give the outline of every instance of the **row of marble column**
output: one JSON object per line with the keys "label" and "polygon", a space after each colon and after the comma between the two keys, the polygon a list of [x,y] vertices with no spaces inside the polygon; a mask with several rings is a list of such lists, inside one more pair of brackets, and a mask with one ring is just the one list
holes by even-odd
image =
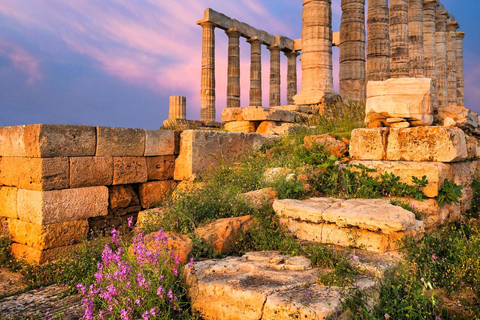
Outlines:
{"label": "row of marble column", "polygon": [[[459,25],[447,11],[441,6],[437,0],[390,0],[390,10],[388,6],[388,0],[369,0],[369,4],[367,24],[367,44],[366,81],[382,81],[390,78],[413,77],[427,77],[432,79],[433,86],[432,99],[432,105],[441,107],[452,105],[464,106],[463,40],[465,35],[462,31],[458,32]],[[345,0],[345,2],[357,2],[360,0]]]}
{"label": "row of marble column", "polygon": [[[201,86],[201,121],[210,122],[215,120],[215,29],[216,27],[214,23],[206,21],[199,23],[202,27],[203,31]],[[281,94],[280,87],[281,81],[280,64],[281,52],[283,51],[288,60],[287,75],[287,104],[293,104],[293,97],[297,92],[297,67],[296,67],[298,52],[286,50],[282,50],[277,44],[267,46],[270,52],[270,83],[269,106],[280,106],[281,102]],[[228,38],[228,54],[227,107],[240,107],[240,96],[241,92],[240,85],[240,38],[242,34],[234,28],[225,31]],[[250,83],[250,87],[249,106],[262,106],[262,61],[261,52],[263,41],[255,37],[247,39],[251,46]]]}
{"label": "row of marble column", "polygon": [[[433,83],[432,106],[464,105],[463,46],[464,32],[457,32],[459,25],[448,12],[444,10],[437,0],[390,0],[390,8],[388,0],[369,0],[367,22],[365,31],[365,0],[341,0],[342,16],[340,31],[340,45],[339,92],[342,97],[354,100],[364,100],[366,96],[366,82],[371,81],[383,81],[390,78],[413,77],[430,77]],[[294,99],[296,104],[311,104],[320,103],[325,93],[333,91],[332,61],[332,17],[331,0],[303,0],[302,59],[302,80],[301,91]]]}

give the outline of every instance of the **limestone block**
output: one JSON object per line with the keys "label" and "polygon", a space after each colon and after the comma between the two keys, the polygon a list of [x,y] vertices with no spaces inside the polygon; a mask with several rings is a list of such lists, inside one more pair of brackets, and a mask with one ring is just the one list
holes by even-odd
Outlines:
{"label": "limestone block", "polygon": [[391,129],[388,137],[387,150],[387,160],[403,161],[426,161],[449,162],[456,162],[466,160],[468,157],[465,134],[461,129],[457,128],[433,127],[414,127],[416,128]]}
{"label": "limestone block", "polygon": [[0,217],[5,217],[14,219],[18,219],[17,206],[17,188],[7,187],[0,187]]}
{"label": "limestone block", "polygon": [[175,152],[175,135],[174,131],[168,130],[145,130],[145,149],[144,156],[154,156],[173,155]]}
{"label": "limestone block", "polygon": [[435,109],[435,122],[440,124],[444,122],[445,118],[449,117],[453,119],[458,127],[464,130],[468,130],[476,134],[480,134],[479,114],[473,112],[467,108],[460,106],[453,106],[441,107]]}
{"label": "limestone block", "polygon": [[147,169],[147,163],[145,157],[114,157],[113,181],[113,185],[140,183],[146,182],[148,178]]}
{"label": "limestone block", "polygon": [[236,159],[245,152],[253,148],[258,148],[274,138],[257,134],[220,132],[216,131],[209,131],[187,130],[182,133],[181,138],[180,153],[175,162],[175,180],[188,180],[205,170],[218,164],[220,159],[227,160],[231,160]]}
{"label": "limestone block", "polygon": [[328,244],[332,244],[347,247],[351,246],[357,248],[361,248],[368,251],[379,252],[385,252],[389,251],[389,235],[381,233],[377,233],[356,228],[343,228],[333,224],[323,224],[322,235],[322,243]]}
{"label": "limestone block", "polygon": [[71,245],[60,247],[44,250],[40,250],[32,247],[17,243],[13,243],[11,247],[12,254],[17,260],[21,261],[25,261],[32,264],[43,264],[50,261],[57,259],[71,251],[78,249],[78,245]]}
{"label": "limestone block", "polygon": [[352,131],[350,143],[349,148],[349,154],[352,159],[365,160],[383,160],[386,158],[387,140],[389,132],[389,128],[371,128],[369,129],[356,129]]}
{"label": "limestone block", "polygon": [[399,161],[351,161],[350,164],[355,165],[361,164],[371,169],[375,169],[377,171],[369,173],[372,176],[378,176],[386,172],[400,177],[400,181],[412,185],[412,175],[420,179],[425,175],[428,181],[428,185],[422,190],[427,197],[433,198],[437,196],[439,189],[443,184],[445,179],[453,180],[455,178],[454,165],[445,163],[435,162],[421,162]]}
{"label": "limestone block", "polygon": [[224,108],[222,111],[222,121],[224,122],[243,121],[244,121],[243,116],[243,108]]}
{"label": "limestone block", "polygon": [[176,185],[176,182],[172,180],[166,181],[156,181],[144,183],[140,184],[139,189],[140,201],[143,208],[147,208],[151,207],[156,204],[165,199]]}
{"label": "limestone block", "polygon": [[13,241],[41,250],[59,247],[69,245],[85,239],[88,233],[88,220],[78,220],[52,224],[46,225],[41,225],[20,220],[14,219],[9,219],[8,224],[9,232]]}
{"label": "limestone block", "polygon": [[96,156],[132,157],[139,157],[144,155],[145,151],[145,139],[146,133],[144,129],[119,128],[111,127],[97,127],[97,141]]}
{"label": "limestone block", "polygon": [[[165,237],[166,235],[167,241],[166,247],[170,253],[179,258],[180,263],[186,263],[191,252],[193,248],[193,242],[188,236],[174,233],[172,232],[164,232]],[[158,249],[162,249],[162,244],[157,243],[154,239],[158,233],[157,232],[146,235],[144,240],[148,249],[148,250],[155,251]]]}
{"label": "limestone block", "polygon": [[154,180],[172,180],[174,176],[175,162],[175,155],[168,155],[164,156],[148,157],[146,158],[147,162],[147,173],[149,181]]}
{"label": "limestone block", "polygon": [[255,221],[252,216],[246,216],[242,217],[220,219],[215,221],[195,230],[195,235],[196,235],[203,239],[212,246],[215,252],[222,254],[228,254],[233,250],[235,243],[241,233],[246,233],[253,225]]}
{"label": "limestone block", "polygon": [[70,157],[70,188],[74,188],[96,186],[104,186],[111,185],[113,181],[113,157]]}
{"label": "limestone block", "polygon": [[273,208],[277,215],[281,218],[285,218],[316,223],[321,223],[325,221],[322,215],[325,210],[329,208],[334,204],[344,202],[340,199],[328,198],[312,198],[305,200],[286,199],[280,200],[276,200],[273,204]]}
{"label": "limestone block", "polygon": [[67,125],[37,124],[23,126],[7,127],[0,128],[0,145],[3,145],[0,150],[0,154],[5,156],[22,157],[48,158],[53,157],[82,156],[95,156],[96,136],[95,128],[89,126]]}
{"label": "limestone block", "polygon": [[260,123],[256,131],[259,134],[273,134],[272,128],[273,129],[279,126],[280,124],[279,122],[271,121],[264,121]]}
{"label": "limestone block", "polygon": [[314,223],[306,222],[301,220],[297,220],[289,218],[280,218],[281,225],[285,227],[287,231],[293,235],[298,239],[313,242],[322,243],[322,234],[324,223]]}
{"label": "limestone block", "polygon": [[139,204],[139,197],[131,185],[122,185],[118,186],[113,186],[109,188],[109,208],[115,211],[121,208],[126,208],[130,206],[134,206]]}
{"label": "limestone block", "polygon": [[467,142],[466,140],[467,146],[468,159],[471,159],[480,158],[480,146],[479,142],[476,137],[471,136],[467,136]]}
{"label": "limestone block", "polygon": [[267,203],[271,204],[272,206],[274,201],[277,197],[276,191],[271,188],[265,188],[263,189],[257,190],[245,193],[238,195],[238,198],[246,202],[251,204],[257,208],[263,208],[263,206]]}
{"label": "limestone block", "polygon": [[249,121],[232,121],[234,122],[229,122],[225,124],[225,130],[229,132],[239,132],[252,133],[256,132],[256,131],[258,124],[257,122]]}
{"label": "limestone block", "polygon": [[48,191],[36,191],[19,189],[17,199],[17,208],[19,218],[24,221],[41,225],[46,225],[69,221],[80,220],[86,219],[91,217],[106,216],[108,213],[108,188],[103,186],[94,187],[71,189]]}
{"label": "limestone block", "polygon": [[413,199],[399,199],[404,202],[408,202],[412,204],[412,208],[417,211],[421,213],[424,226],[427,231],[434,230],[443,225],[449,221],[449,217],[452,212],[455,216],[457,212],[461,214],[461,206],[458,204],[445,204],[442,208],[438,203],[436,199],[427,199],[420,201]]}
{"label": "limestone block", "polygon": [[45,190],[64,189],[69,187],[69,161],[67,157],[53,158],[37,158],[15,157],[3,157],[0,169],[0,180],[4,185],[33,190]]}
{"label": "limestone block", "polygon": [[330,154],[331,155],[339,158],[343,156],[347,153],[348,149],[347,144],[343,141],[338,140],[331,135],[332,134],[326,133],[328,134],[306,136],[304,139],[304,146],[308,149],[315,145],[322,145],[329,150]]}
{"label": "limestone block", "polygon": [[271,108],[251,106],[251,107],[242,108],[243,119],[249,121],[272,121],[287,122],[294,123],[296,120],[296,116],[295,112],[284,110]]}
{"label": "limestone block", "polygon": [[273,107],[271,108],[278,109],[289,111],[302,113],[307,114],[318,114],[320,109],[318,106],[313,106],[315,105],[310,106],[292,105],[288,105],[284,106],[279,106]]}
{"label": "limestone block", "polygon": [[427,126],[432,124],[433,120],[433,116],[430,98],[431,86],[431,79],[427,78],[398,78],[396,79],[389,79],[385,81],[369,81],[367,87],[366,122],[367,124],[379,119],[394,118],[402,118],[407,119],[412,124],[416,126]]}

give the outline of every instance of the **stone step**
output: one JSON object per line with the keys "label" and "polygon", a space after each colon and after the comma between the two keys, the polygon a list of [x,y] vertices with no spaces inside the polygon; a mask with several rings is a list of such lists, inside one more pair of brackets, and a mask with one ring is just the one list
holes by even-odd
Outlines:
{"label": "stone step", "polygon": [[[320,270],[312,268],[309,260],[304,257],[291,257],[281,255],[277,252],[256,252],[247,254],[241,257],[230,257],[223,259],[200,262],[195,266],[196,272],[192,273],[188,266],[185,267],[186,282],[189,289],[188,293],[194,310],[207,320],[220,319],[224,320],[277,319],[325,319],[339,313],[341,307],[342,289],[337,287],[328,287],[316,284]],[[367,276],[357,277],[355,285],[363,289],[372,288],[375,282]]]}
{"label": "stone step", "polygon": [[273,207],[276,213],[280,218],[281,223],[286,225],[288,231],[294,234],[297,238],[302,240],[346,246],[360,247],[370,251],[380,252],[393,251],[398,248],[398,240],[407,235],[419,236],[424,233],[423,222],[415,220],[414,214],[400,207],[392,205],[386,200],[380,199],[357,199],[345,200],[329,198],[313,198],[305,200],[294,200],[288,199],[275,201]]}
{"label": "stone step", "polygon": [[292,111],[284,110],[276,108],[272,108],[257,106],[248,106],[250,107],[234,108],[227,108],[223,109],[222,114],[222,121],[226,122],[239,121],[256,121],[260,122],[265,121],[272,121],[293,123],[297,121],[297,116],[296,112]]}

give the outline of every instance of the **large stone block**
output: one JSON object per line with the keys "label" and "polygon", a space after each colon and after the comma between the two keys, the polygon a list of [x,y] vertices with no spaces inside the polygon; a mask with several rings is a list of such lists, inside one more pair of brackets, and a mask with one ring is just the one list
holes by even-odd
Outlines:
{"label": "large stone block", "polygon": [[139,198],[132,185],[122,185],[118,186],[113,186],[109,188],[109,208],[116,212],[119,209],[126,208],[132,206],[136,206],[140,204]]}
{"label": "large stone block", "polygon": [[147,162],[145,157],[114,157],[113,185],[140,183],[146,182],[148,178],[147,169]]}
{"label": "large stone block", "polygon": [[174,131],[168,130],[145,130],[145,149],[144,156],[152,156],[173,155],[175,152],[175,135]]}
{"label": "large stone block", "polygon": [[96,186],[104,186],[111,185],[113,181],[113,157],[72,157],[70,160],[70,188],[74,188]]}
{"label": "large stone block", "polygon": [[148,157],[146,158],[147,162],[147,172],[149,181],[154,180],[171,180],[174,178],[175,160],[175,155],[170,155],[168,156],[164,156]]}
{"label": "large stone block", "polygon": [[17,188],[7,187],[0,187],[0,217],[4,217],[16,219],[18,218],[17,207]]}
{"label": "large stone block", "polygon": [[295,112],[285,110],[263,107],[259,107],[254,106],[242,108],[243,119],[247,121],[271,121],[288,122],[292,123],[296,122],[297,116]]}
{"label": "large stone block", "polygon": [[476,134],[480,134],[480,118],[478,114],[472,111],[467,108],[460,106],[449,106],[445,107],[440,107],[435,109],[435,122],[441,124],[442,124],[447,117],[455,120],[457,126],[464,130],[468,130]]}
{"label": "large stone block", "polygon": [[372,176],[378,176],[384,173],[391,173],[400,177],[400,181],[412,185],[412,176],[419,178],[426,176],[429,184],[423,190],[424,194],[428,197],[432,198],[437,197],[441,186],[444,184],[444,180],[448,179],[464,186],[468,185],[476,171],[476,162],[456,163],[426,162],[394,161],[351,161],[350,164],[355,165],[361,164],[371,169],[375,169],[377,171],[369,173]]}
{"label": "large stone block", "polygon": [[23,126],[5,127],[0,128],[0,155],[15,157],[32,157],[45,158],[56,157],[79,156],[91,156],[95,155],[96,141],[96,132],[95,127],[86,126],[70,125],[35,124]]}
{"label": "large stone block", "polygon": [[415,128],[391,129],[388,136],[387,151],[387,160],[423,161],[456,162],[466,160],[468,156],[465,133],[459,128],[433,127],[417,127]]}
{"label": "large stone block", "polygon": [[433,121],[433,112],[430,99],[432,88],[431,78],[399,78],[397,79],[389,79],[385,81],[369,81],[367,87],[366,122],[367,124],[380,119],[395,118],[402,118],[407,120],[411,125],[426,126],[431,125]]}
{"label": "large stone block", "polygon": [[389,132],[389,128],[373,128],[369,129],[356,129],[352,131],[350,143],[349,148],[349,154],[352,159],[365,160],[384,160],[386,157],[387,144],[387,140]]}
{"label": "large stone block", "polygon": [[239,132],[252,133],[256,132],[257,127],[259,122],[247,121],[232,121],[234,122],[229,122],[225,124],[225,130],[229,132]]}
{"label": "large stone block", "polygon": [[73,244],[85,239],[88,233],[88,220],[81,220],[65,222],[47,225],[40,225],[15,219],[8,219],[8,229],[13,241],[19,243],[41,250],[49,249]]}
{"label": "large stone block", "polygon": [[47,190],[64,189],[69,187],[69,161],[67,157],[53,158],[36,158],[14,157],[3,157],[0,169],[0,180],[4,185],[33,190]]}
{"label": "large stone block", "polygon": [[104,156],[127,157],[143,156],[145,152],[145,141],[146,133],[144,129],[119,128],[113,127],[97,127],[97,141],[96,156]]}
{"label": "large stone block", "polygon": [[175,189],[176,182],[172,180],[167,181],[156,181],[139,184],[141,185],[139,187],[140,201],[143,208],[149,208],[163,200],[167,197],[171,190]]}
{"label": "large stone block", "polygon": [[40,250],[32,247],[17,243],[13,243],[11,248],[13,257],[20,261],[25,261],[32,264],[43,264],[53,260],[57,259],[71,251],[78,249],[78,245],[71,245],[60,247],[44,250]]}
{"label": "large stone block", "polygon": [[87,219],[91,217],[104,216],[108,215],[108,188],[103,186],[94,187],[71,189],[48,191],[37,191],[18,189],[17,204],[18,215],[21,220],[41,225],[47,225],[70,221]]}
{"label": "large stone block", "polygon": [[175,180],[188,180],[194,177],[203,171],[218,164],[220,160],[229,160],[236,159],[245,152],[253,148],[258,148],[275,138],[270,136],[264,136],[257,134],[220,132],[216,131],[205,131],[187,130],[182,133],[181,138],[180,154],[175,163]]}

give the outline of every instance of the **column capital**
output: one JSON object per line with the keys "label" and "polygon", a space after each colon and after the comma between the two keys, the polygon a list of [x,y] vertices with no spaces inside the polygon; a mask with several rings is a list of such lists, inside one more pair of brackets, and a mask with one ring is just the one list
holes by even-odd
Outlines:
{"label": "column capital", "polygon": [[449,21],[451,22],[447,22],[446,27],[447,25],[447,31],[456,31],[459,27],[459,25],[457,21]]}
{"label": "column capital", "polygon": [[285,51],[283,52],[285,56],[290,57],[294,57],[292,56],[296,57],[300,55],[300,52],[296,51]]}
{"label": "column capital", "polygon": [[261,42],[259,43],[264,44],[264,42],[256,36],[254,37],[248,38],[247,37],[246,42],[252,43],[257,42]]}
{"label": "column capital", "polygon": [[436,12],[436,20],[446,20],[448,17],[448,12],[445,10],[441,10]]}
{"label": "column capital", "polygon": [[225,30],[225,32],[228,36],[229,37],[239,38],[242,35],[241,32],[239,32],[237,28],[231,28],[227,30]]}
{"label": "column capital", "polygon": [[267,49],[271,51],[276,51],[276,50],[280,51],[281,49],[279,45],[277,44],[274,44],[267,46]]}
{"label": "column capital", "polygon": [[463,31],[458,31],[456,35],[457,37],[457,39],[461,39],[463,40],[465,36],[465,32]]}
{"label": "column capital", "polygon": [[438,7],[439,5],[439,4],[438,0],[423,0],[423,7],[426,9],[434,9]]}
{"label": "column capital", "polygon": [[204,19],[202,20],[197,21],[197,24],[203,27],[204,28],[209,27],[213,27],[214,29],[217,25],[214,23],[210,21]]}

